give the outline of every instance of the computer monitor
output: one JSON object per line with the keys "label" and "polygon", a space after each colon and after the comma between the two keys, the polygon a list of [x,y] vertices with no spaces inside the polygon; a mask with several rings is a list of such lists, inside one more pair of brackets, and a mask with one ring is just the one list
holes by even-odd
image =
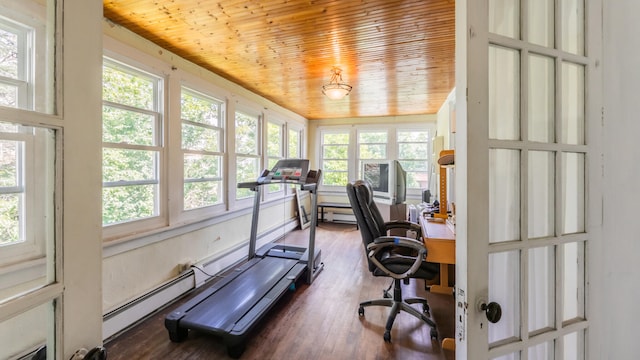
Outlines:
{"label": "computer monitor", "polygon": [[362,175],[363,179],[372,185],[374,201],[379,203],[392,205],[404,203],[406,200],[406,173],[398,160],[367,160],[362,162]]}

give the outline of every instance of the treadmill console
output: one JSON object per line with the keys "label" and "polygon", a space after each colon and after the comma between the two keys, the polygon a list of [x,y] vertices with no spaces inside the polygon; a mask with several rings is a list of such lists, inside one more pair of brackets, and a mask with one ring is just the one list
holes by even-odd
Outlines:
{"label": "treadmill console", "polygon": [[264,182],[279,182],[288,181],[304,183],[306,181],[309,165],[309,159],[283,159],[278,161],[274,167],[264,177],[263,175]]}

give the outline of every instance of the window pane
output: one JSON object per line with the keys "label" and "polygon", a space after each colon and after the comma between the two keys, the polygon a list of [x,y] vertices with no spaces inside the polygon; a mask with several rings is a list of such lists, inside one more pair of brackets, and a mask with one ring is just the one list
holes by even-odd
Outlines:
{"label": "window pane", "polygon": [[529,324],[528,328],[529,332],[554,327],[555,311],[555,257],[554,246],[529,249],[528,268],[529,274],[528,278],[529,282],[528,319]]}
{"label": "window pane", "polygon": [[23,211],[21,211],[23,200],[23,194],[0,194],[0,246],[23,241],[21,234],[21,220],[25,220],[21,216]]}
{"label": "window pane", "polygon": [[550,341],[546,342],[533,346],[528,349],[528,359],[545,360],[551,360],[555,359],[554,352],[554,345],[553,347],[554,342]]}
{"label": "window pane", "polygon": [[348,149],[347,146],[341,145],[331,145],[327,146],[323,146],[323,158],[328,159],[346,159],[348,156],[347,151],[348,153]]}
{"label": "window pane", "polygon": [[561,26],[562,50],[579,55],[584,55],[584,0],[565,0],[560,2],[559,1]]}
{"label": "window pane", "polygon": [[325,160],[323,163],[324,171],[344,171],[346,172],[348,168],[348,162],[343,160]]}
{"label": "window pane", "polygon": [[569,144],[584,144],[585,116],[585,99],[584,88],[585,90],[584,66],[565,62],[562,62],[562,101],[561,105],[562,119],[562,143]]}
{"label": "window pane", "polygon": [[221,151],[221,146],[220,141],[221,135],[220,130],[214,129],[183,123],[182,126],[182,148],[184,149],[217,152]]}
{"label": "window pane", "polygon": [[184,179],[202,179],[221,178],[221,157],[218,156],[195,154],[184,154]]}
{"label": "window pane", "polygon": [[536,55],[529,55],[529,80],[528,103],[528,137],[530,141],[549,142],[554,142],[555,137],[554,133],[555,121],[554,123],[555,105],[555,82],[554,59],[548,57]]}
{"label": "window pane", "polygon": [[529,151],[528,178],[528,238],[537,238],[551,236],[555,235],[555,154],[552,152],[538,151]]}
{"label": "window pane", "polygon": [[218,127],[221,127],[221,115],[220,111],[222,102],[209,99],[203,96],[196,95],[195,93],[183,89],[181,99],[181,115],[182,119]]}
{"label": "window pane", "polygon": [[360,159],[386,159],[386,144],[380,144],[376,145],[370,144],[361,144],[360,147]]}
{"label": "window pane", "polygon": [[0,60],[0,76],[3,76],[15,79],[18,79],[18,36],[16,32],[4,27],[2,22],[0,24]]}
{"label": "window pane", "polygon": [[323,134],[323,144],[348,144],[349,142],[349,134],[347,133],[339,133],[335,134],[329,133],[325,133],[327,134]]}
{"label": "window pane", "polygon": [[18,186],[18,152],[21,147],[21,142],[5,140],[0,140],[0,187],[14,187]]}
{"label": "window pane", "polygon": [[387,143],[387,138],[388,136],[386,131],[380,131],[376,132],[361,132],[358,134],[359,138],[358,142],[361,143]]}
{"label": "window pane", "polygon": [[46,358],[53,358],[56,343],[55,338],[55,321],[56,301],[52,300],[15,316],[4,321],[0,322],[0,339],[2,339],[2,345],[0,348],[0,358],[5,359],[21,359],[26,357],[21,356],[46,343],[47,350],[47,354]]}
{"label": "window pane", "polygon": [[520,26],[519,22],[520,16],[519,0],[489,0],[489,31],[494,33],[513,38],[519,39],[520,35],[520,31],[519,30]]}
{"label": "window pane", "polygon": [[585,275],[584,268],[584,243],[579,242],[575,243],[568,243],[563,245],[564,252],[563,271],[563,321],[568,321],[577,318],[584,318]]}
{"label": "window pane", "polygon": [[156,110],[155,91],[155,80],[143,77],[141,73],[126,72],[115,68],[113,64],[107,63],[103,68],[103,100],[148,110]]}
{"label": "window pane", "polygon": [[502,340],[513,338],[520,338],[520,273],[520,256],[518,251],[508,251],[510,252],[493,253],[489,254],[489,301],[496,302],[501,305],[502,313],[502,317],[500,321],[496,323],[488,323],[488,337],[489,343],[493,343]]}
{"label": "window pane", "polygon": [[207,181],[205,182],[189,182],[184,184],[184,210],[188,210],[217,204],[222,202],[222,181]]}
{"label": "window pane", "polygon": [[322,182],[324,185],[335,186],[346,186],[346,185],[348,181],[348,176],[347,172],[323,172]]}
{"label": "window pane", "polygon": [[429,152],[428,147],[428,143],[415,143],[405,144],[401,143],[397,145],[399,149],[398,153],[399,153],[398,157],[402,159],[424,159],[424,160],[428,159],[428,154]]}
{"label": "window pane", "polygon": [[154,199],[157,192],[157,185],[134,185],[130,186],[123,186],[103,188],[103,225],[107,225],[146,218],[157,215]]}
{"label": "window pane", "polygon": [[397,131],[397,142],[409,142],[420,143],[429,141],[429,131]]}
{"label": "window pane", "polygon": [[574,233],[580,233],[585,231],[585,159],[584,154],[576,153],[562,153],[562,181],[561,188],[564,195],[563,208],[563,217],[564,221],[563,228],[563,234]]}
{"label": "window pane", "polygon": [[157,152],[153,151],[123,149],[107,148],[103,148],[103,182],[109,182],[128,181],[151,180],[156,179],[156,162]]}
{"label": "window pane", "polygon": [[520,139],[520,104],[519,100],[520,96],[520,55],[518,51],[494,46],[489,46],[489,135],[491,139],[515,140]]}
{"label": "window pane", "polygon": [[0,83],[0,106],[13,107],[17,107],[18,89],[16,86],[4,84]]}
{"label": "window pane", "polygon": [[[258,169],[259,163],[259,159],[251,157],[243,157],[239,156],[236,160],[237,178],[237,183],[248,182],[255,181],[258,177],[259,170]],[[236,198],[243,198],[252,196],[253,192],[249,189],[242,189],[238,188],[236,194]]]}
{"label": "window pane", "polygon": [[267,146],[267,156],[277,156],[282,157],[282,143],[283,139],[282,132],[283,129],[281,125],[276,124],[272,123],[268,123],[267,128],[267,139],[268,137]]}
{"label": "window pane", "polygon": [[153,115],[106,106],[103,106],[103,142],[135,144],[138,145],[154,145],[155,141],[154,137],[155,131],[155,118]]}
{"label": "window pane", "polygon": [[235,124],[236,152],[240,154],[258,154],[258,119],[241,113],[236,113]]}
{"label": "window pane", "polygon": [[489,166],[490,170],[489,179],[489,208],[490,230],[490,242],[496,242],[520,240],[520,152],[517,150],[491,149],[489,155]]}
{"label": "window pane", "polygon": [[535,44],[553,48],[554,46],[555,27],[554,12],[554,0],[537,0],[528,2],[528,10],[527,12],[529,16],[528,23],[528,41]]}
{"label": "window pane", "polygon": [[299,158],[301,157],[300,148],[300,131],[294,130],[289,130],[288,149],[288,157],[291,158]]}
{"label": "window pane", "polygon": [[585,359],[585,342],[584,333],[585,332],[581,331],[568,334],[563,337],[563,341],[564,345],[563,349],[563,360],[581,360]]}

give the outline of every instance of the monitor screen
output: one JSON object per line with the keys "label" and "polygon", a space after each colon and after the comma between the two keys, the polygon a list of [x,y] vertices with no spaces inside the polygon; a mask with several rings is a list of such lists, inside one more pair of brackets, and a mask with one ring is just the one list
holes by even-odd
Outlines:
{"label": "monitor screen", "polygon": [[363,166],[363,176],[364,180],[371,184],[373,190],[380,192],[389,192],[389,163],[365,163]]}

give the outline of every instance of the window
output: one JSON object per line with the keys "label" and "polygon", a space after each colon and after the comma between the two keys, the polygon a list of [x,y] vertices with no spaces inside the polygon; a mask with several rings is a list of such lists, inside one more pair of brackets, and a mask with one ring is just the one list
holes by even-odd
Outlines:
{"label": "window", "polygon": [[27,27],[0,17],[0,105],[8,107],[28,109],[32,107],[29,100],[32,97],[28,95],[30,77],[31,59],[28,55],[33,32]]}
{"label": "window", "polygon": [[218,204],[222,203],[224,198],[223,181],[223,166],[224,132],[223,128],[224,120],[224,102],[193,91],[183,87],[181,92],[182,146],[184,166],[183,203],[183,210],[189,210]]}
{"label": "window", "polygon": [[397,130],[397,158],[407,175],[407,189],[426,189],[428,185],[429,163],[429,130]]}
{"label": "window", "polygon": [[367,160],[382,160],[387,159],[387,152],[388,132],[385,130],[365,130],[358,132],[358,155],[359,159],[357,172],[359,175],[362,167],[362,161]]}
{"label": "window", "polygon": [[[55,81],[61,78],[61,67],[56,61],[60,52],[56,52],[58,34],[61,30],[60,24],[55,21],[58,8],[52,0],[0,1],[0,126],[0,303],[3,309],[0,319],[0,338],[5,340],[0,348],[0,358],[26,357],[36,346],[46,345],[49,355],[60,353],[62,335],[59,331],[63,317],[59,307],[51,306],[63,298],[64,284],[61,275],[62,268],[61,241],[57,241],[57,232],[62,229],[61,217],[57,210],[62,210],[61,157],[62,146],[60,134],[63,127],[62,116],[58,116],[55,95],[62,91]],[[17,337],[11,336],[16,329],[32,329]]]}
{"label": "window", "polygon": [[350,179],[354,180],[362,177],[360,173],[362,161],[369,160],[398,160],[407,174],[407,196],[414,198],[420,197],[420,190],[428,187],[428,182],[430,154],[430,135],[434,124],[416,122],[411,125],[411,129],[406,129],[407,125],[396,126],[387,124],[377,125],[351,126],[328,126],[320,128],[319,150],[321,166],[323,172],[322,191],[344,191],[344,187]]}
{"label": "window", "polygon": [[162,103],[161,99],[162,79],[142,71],[105,58],[103,69],[103,225],[111,225],[159,216],[159,167],[162,148]]}
{"label": "window", "polygon": [[349,146],[350,132],[347,130],[336,132],[322,132],[321,149],[322,162],[321,167],[323,170],[322,184],[326,186],[334,186],[345,187],[348,181],[349,159]]}
{"label": "window", "polygon": [[[235,142],[236,164],[236,183],[255,181],[259,177],[260,156],[259,151],[260,147],[259,124],[259,116],[255,116],[240,112],[235,112]],[[254,192],[248,189],[244,189],[236,188],[236,199],[250,198]]]}

